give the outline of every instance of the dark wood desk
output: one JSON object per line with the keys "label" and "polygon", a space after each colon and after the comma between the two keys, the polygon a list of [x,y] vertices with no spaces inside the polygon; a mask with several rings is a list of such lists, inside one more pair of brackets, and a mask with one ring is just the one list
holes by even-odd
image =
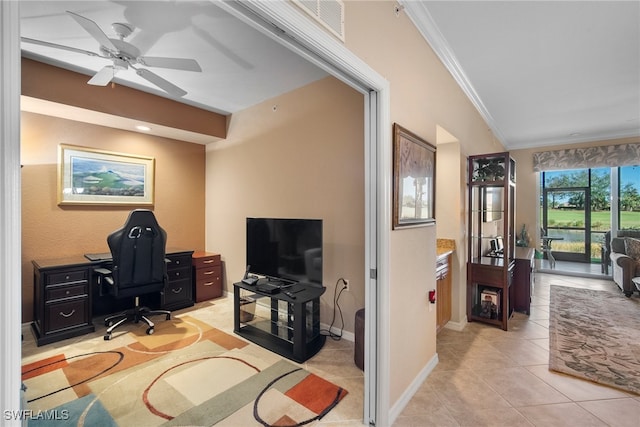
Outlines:
{"label": "dark wood desk", "polygon": [[242,282],[234,283],[234,332],[251,341],[285,357],[300,363],[305,361],[317,353],[324,345],[327,336],[320,334],[320,311],[319,300],[321,295],[325,292],[325,288],[311,285],[296,284],[286,289],[294,294],[295,298],[288,296],[281,292],[271,293],[260,292],[260,285],[248,285]]}
{"label": "dark wood desk", "polygon": [[[133,306],[133,301],[117,299],[109,295],[100,295],[94,269],[110,265],[111,260],[91,261],[82,255],[78,255],[55,259],[33,260],[34,270],[34,320],[31,325],[38,346],[96,331],[92,321],[93,316],[110,314]],[[194,305],[193,292],[191,250],[169,249],[165,256],[171,261],[167,267],[168,280],[163,292],[144,299],[143,303],[151,307],[173,310]]]}

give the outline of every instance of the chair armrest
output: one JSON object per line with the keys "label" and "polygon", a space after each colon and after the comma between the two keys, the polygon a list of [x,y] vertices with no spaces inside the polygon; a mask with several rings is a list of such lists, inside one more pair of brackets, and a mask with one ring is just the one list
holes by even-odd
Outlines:
{"label": "chair armrest", "polygon": [[623,268],[630,268],[634,265],[634,260],[630,257],[625,254],[621,253],[613,252],[610,255],[612,262],[618,265]]}
{"label": "chair armrest", "polygon": [[[95,268],[93,271],[102,277],[108,284],[112,286],[114,285],[114,281],[112,275],[112,271],[108,269],[104,268]],[[100,280],[98,284],[101,284]]]}

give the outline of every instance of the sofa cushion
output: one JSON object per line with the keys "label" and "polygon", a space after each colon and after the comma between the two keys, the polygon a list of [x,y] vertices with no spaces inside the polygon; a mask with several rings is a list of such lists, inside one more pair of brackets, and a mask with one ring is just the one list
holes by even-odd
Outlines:
{"label": "sofa cushion", "polygon": [[623,240],[625,240],[625,251],[627,255],[635,260],[640,260],[640,240],[633,238],[627,237]]}
{"label": "sofa cushion", "polygon": [[623,238],[616,237],[611,240],[611,250],[612,252],[621,253],[626,253],[625,246],[625,239]]}
{"label": "sofa cushion", "polygon": [[629,237],[625,237],[625,251],[627,255],[634,260],[636,265],[635,272],[635,276],[640,276],[640,239],[631,238]]}

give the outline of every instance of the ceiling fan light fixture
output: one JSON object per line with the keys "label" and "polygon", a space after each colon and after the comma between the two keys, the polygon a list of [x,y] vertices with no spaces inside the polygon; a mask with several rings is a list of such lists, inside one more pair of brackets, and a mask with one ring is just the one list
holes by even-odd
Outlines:
{"label": "ceiling fan light fixture", "polygon": [[119,37],[121,40],[127,37],[133,32],[135,28],[132,26],[128,24],[124,23],[113,23],[111,26],[114,31]]}

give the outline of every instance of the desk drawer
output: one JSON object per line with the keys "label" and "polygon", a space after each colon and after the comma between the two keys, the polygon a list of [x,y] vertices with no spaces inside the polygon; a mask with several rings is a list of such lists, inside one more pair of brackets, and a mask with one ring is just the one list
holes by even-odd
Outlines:
{"label": "desk drawer", "polygon": [[45,310],[46,322],[48,326],[45,332],[50,333],[64,329],[75,327],[87,324],[87,313],[88,297],[82,297],[75,299],[69,300],[57,303],[46,304]]}
{"label": "desk drawer", "polygon": [[204,268],[208,268],[214,265],[219,265],[221,261],[220,260],[220,255],[209,255],[211,256],[197,257],[193,257],[193,264],[196,269]]}
{"label": "desk drawer", "polygon": [[190,302],[192,306],[192,283],[190,277],[186,280],[182,280],[173,282],[169,282],[165,288],[164,295],[164,302],[163,306],[169,306],[176,303]]}
{"label": "desk drawer", "polygon": [[167,270],[170,271],[187,267],[191,268],[192,262],[192,258],[190,253],[185,255],[180,255],[170,256],[166,257],[172,261],[167,264]]}
{"label": "desk drawer", "polygon": [[191,277],[191,268],[189,266],[182,268],[178,268],[170,270],[167,271],[168,278],[169,282],[185,279],[190,279]]}
{"label": "desk drawer", "polygon": [[88,271],[85,269],[81,270],[73,271],[64,271],[64,272],[48,274],[47,277],[46,284],[49,285],[86,281],[88,280]]}
{"label": "desk drawer", "polygon": [[83,284],[79,284],[64,286],[47,286],[45,299],[48,301],[63,299],[78,296],[86,296],[88,292],[87,283]]}
{"label": "desk drawer", "polygon": [[214,266],[212,267],[196,269],[195,272],[195,279],[197,283],[204,282],[219,281],[221,278],[221,274],[222,270],[221,266]]}

